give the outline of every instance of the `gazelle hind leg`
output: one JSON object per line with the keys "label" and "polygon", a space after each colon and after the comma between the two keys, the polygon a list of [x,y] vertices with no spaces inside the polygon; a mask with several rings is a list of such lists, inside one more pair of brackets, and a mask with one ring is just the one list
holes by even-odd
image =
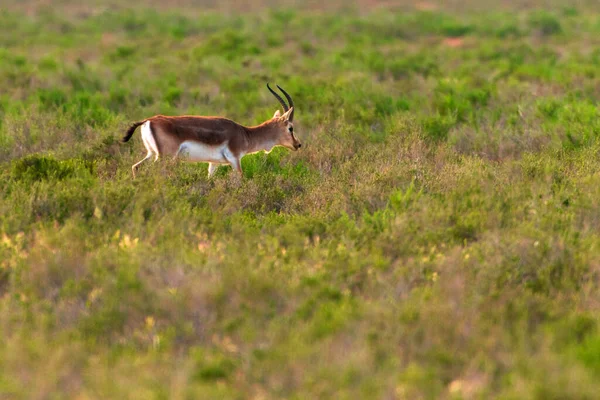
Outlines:
{"label": "gazelle hind leg", "polygon": [[[155,152],[153,147],[147,135],[142,132],[142,141],[148,153],[147,153],[146,157],[137,163],[132,166],[132,171],[134,179],[135,177],[135,172],[139,165],[145,161],[152,157],[153,153],[155,156],[155,162],[158,158],[158,152]],[[147,122],[141,127],[144,128],[146,124],[150,124]]]}
{"label": "gazelle hind leg", "polygon": [[148,151],[148,152],[145,158],[140,161],[132,166],[133,179],[136,175],[135,173],[138,166],[145,161],[152,157],[153,154],[152,151]]}
{"label": "gazelle hind leg", "polygon": [[155,163],[159,157],[159,152],[156,141],[154,137],[150,121],[147,121],[142,125],[141,130],[142,137],[145,146],[148,151],[154,153],[155,156],[154,161]]}

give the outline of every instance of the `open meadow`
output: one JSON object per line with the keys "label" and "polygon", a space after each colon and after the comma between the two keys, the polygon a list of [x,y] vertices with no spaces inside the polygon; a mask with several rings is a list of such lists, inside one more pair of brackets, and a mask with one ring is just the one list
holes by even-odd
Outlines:
{"label": "open meadow", "polygon": [[[203,1],[2,0],[0,6],[0,399],[543,399],[598,399],[600,381],[600,4],[591,1],[519,0],[514,2],[373,0],[319,2],[296,0]],[[155,115],[222,115],[249,126],[263,122],[280,107],[265,86],[279,84],[295,98],[295,133],[304,146],[297,153],[281,148],[243,158],[243,179],[224,166],[209,180],[206,163],[185,163],[166,158],[142,164],[134,181],[130,167],[146,155],[138,129],[129,143],[119,142],[130,123]]]}

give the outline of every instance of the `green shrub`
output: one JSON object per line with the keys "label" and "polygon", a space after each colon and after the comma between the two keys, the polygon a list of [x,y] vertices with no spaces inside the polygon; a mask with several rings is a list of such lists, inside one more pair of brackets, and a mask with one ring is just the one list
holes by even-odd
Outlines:
{"label": "green shrub", "polygon": [[40,105],[43,110],[52,110],[58,108],[62,106],[68,102],[68,98],[66,93],[62,90],[57,88],[51,89],[42,89],[38,90],[38,97]]}
{"label": "green shrub", "polygon": [[36,155],[29,155],[12,163],[11,178],[18,180],[31,182],[45,180],[63,180],[74,176],[77,170],[78,163],[67,161],[59,161],[50,156]]}
{"label": "green shrub", "polygon": [[539,11],[531,14],[528,20],[529,26],[534,30],[540,33],[541,35],[546,36],[556,35],[562,33],[562,27],[560,22],[557,17],[552,14],[543,11]]}
{"label": "green shrub", "polygon": [[424,136],[429,139],[436,141],[444,141],[448,136],[450,129],[455,126],[457,122],[455,116],[451,115],[436,115],[434,116],[423,117],[421,120],[421,124],[423,131]]}

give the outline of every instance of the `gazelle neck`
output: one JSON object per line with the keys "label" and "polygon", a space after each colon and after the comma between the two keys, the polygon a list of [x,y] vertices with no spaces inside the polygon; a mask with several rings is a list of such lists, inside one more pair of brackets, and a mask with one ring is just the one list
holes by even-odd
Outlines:
{"label": "gazelle neck", "polygon": [[251,127],[247,127],[249,144],[248,153],[252,153],[261,151],[265,151],[269,152],[277,143],[278,131],[277,123],[273,121],[267,121],[259,125]]}

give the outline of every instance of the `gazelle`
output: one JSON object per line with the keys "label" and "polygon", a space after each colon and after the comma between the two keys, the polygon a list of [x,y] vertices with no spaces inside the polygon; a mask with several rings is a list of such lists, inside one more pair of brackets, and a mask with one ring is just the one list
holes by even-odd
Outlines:
{"label": "gazelle", "polygon": [[132,166],[134,179],[137,166],[154,156],[154,161],[158,160],[159,156],[171,156],[189,161],[209,163],[208,172],[208,178],[212,176],[220,164],[229,164],[241,175],[241,159],[244,155],[264,151],[269,152],[274,146],[282,146],[297,151],[302,145],[296,138],[293,127],[294,105],[291,96],[277,84],[277,86],[288,100],[289,106],[267,83],[267,88],[283,106],[284,114],[277,110],[272,118],[257,126],[247,127],[225,118],[219,117],[193,116],[169,116],[157,115],[141,121],[136,122],[130,126],[122,140],[126,142],[131,138],[137,127],[141,125],[141,134],[144,145],[147,151],[146,157]]}

